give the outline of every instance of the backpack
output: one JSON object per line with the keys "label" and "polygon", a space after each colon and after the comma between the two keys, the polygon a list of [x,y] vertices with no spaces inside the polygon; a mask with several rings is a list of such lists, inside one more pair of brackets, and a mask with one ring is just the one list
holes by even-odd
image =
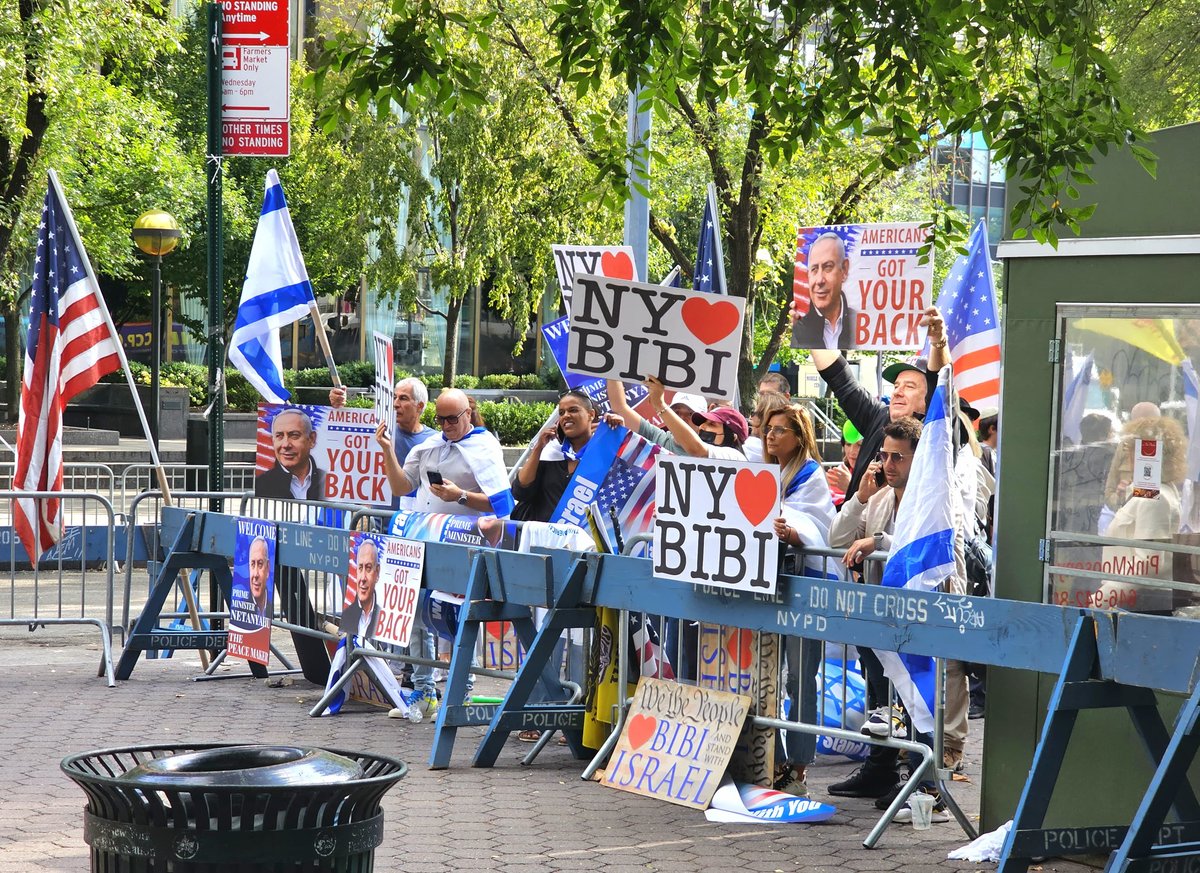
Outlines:
{"label": "backpack", "polygon": [[993,551],[984,533],[977,529],[973,535],[964,538],[964,551],[967,582],[970,595],[976,597],[990,597],[993,593]]}

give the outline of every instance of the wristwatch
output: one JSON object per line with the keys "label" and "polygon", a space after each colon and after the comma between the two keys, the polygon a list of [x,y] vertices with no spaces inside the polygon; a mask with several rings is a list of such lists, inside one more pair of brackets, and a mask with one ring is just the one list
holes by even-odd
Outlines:
{"label": "wristwatch", "polygon": [[467,503],[467,493],[464,489],[460,494],[457,499],[457,503],[465,506]]}

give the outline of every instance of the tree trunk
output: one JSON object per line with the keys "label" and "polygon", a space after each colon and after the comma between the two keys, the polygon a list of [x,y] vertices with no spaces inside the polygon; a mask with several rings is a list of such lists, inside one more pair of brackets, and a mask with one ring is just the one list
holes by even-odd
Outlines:
{"label": "tree trunk", "polygon": [[459,350],[459,325],[462,308],[468,295],[461,298],[453,298],[448,302],[446,314],[446,333],[445,356],[443,367],[443,385],[447,388],[453,387],[453,381],[456,375],[457,361]]}
{"label": "tree trunk", "polygon": [[7,352],[5,373],[6,383],[5,399],[6,407],[5,420],[12,423],[18,419],[21,377],[20,372],[20,362],[22,354],[19,325],[19,308],[16,304],[3,309],[5,325],[5,345]]}

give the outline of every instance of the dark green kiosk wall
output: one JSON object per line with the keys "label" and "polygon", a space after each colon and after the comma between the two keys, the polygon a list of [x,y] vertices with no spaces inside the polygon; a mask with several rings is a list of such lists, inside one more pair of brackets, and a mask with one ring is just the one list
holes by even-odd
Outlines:
{"label": "dark green kiosk wall", "polygon": [[[1083,227],[1082,240],[1126,239],[1099,246],[1109,252],[1134,244],[1134,254],[1081,254],[1077,238],[1066,236],[1052,256],[1033,257],[1034,243],[1002,243],[1000,253],[1005,262],[1001,426],[1001,480],[998,510],[996,590],[999,597],[1040,602],[1043,598],[1043,565],[1039,559],[1039,540],[1046,535],[1055,366],[1050,361],[1049,346],[1056,333],[1057,304],[1200,304],[1200,123],[1156,132],[1151,146],[1159,158],[1157,179],[1150,177],[1126,151],[1101,158],[1092,175],[1097,183],[1082,190],[1086,201],[1099,203],[1095,215]],[[1152,772],[1123,710],[1081,713],[1046,825],[1127,824]],[[994,668],[989,674],[983,779],[982,824],[989,831],[1012,817],[1044,722],[1047,701],[1056,677]],[[1167,247],[1186,250],[1186,254],[1144,254]],[[1163,701],[1164,717],[1173,716],[1172,700]],[[1008,202],[1020,196],[1013,187]]]}

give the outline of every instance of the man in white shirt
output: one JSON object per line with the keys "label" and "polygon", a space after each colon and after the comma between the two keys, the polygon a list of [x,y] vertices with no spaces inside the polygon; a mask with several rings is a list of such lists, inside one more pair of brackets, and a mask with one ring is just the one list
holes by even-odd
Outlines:
{"label": "man in white shirt", "polygon": [[393,494],[407,494],[416,490],[411,507],[415,511],[464,515],[494,515],[502,517],[511,514],[514,503],[499,441],[484,428],[472,428],[467,394],[457,389],[448,389],[439,396],[435,405],[437,421],[441,429],[441,438],[434,437],[412,448],[401,468],[383,426],[377,431],[376,439],[384,450],[384,464]]}

